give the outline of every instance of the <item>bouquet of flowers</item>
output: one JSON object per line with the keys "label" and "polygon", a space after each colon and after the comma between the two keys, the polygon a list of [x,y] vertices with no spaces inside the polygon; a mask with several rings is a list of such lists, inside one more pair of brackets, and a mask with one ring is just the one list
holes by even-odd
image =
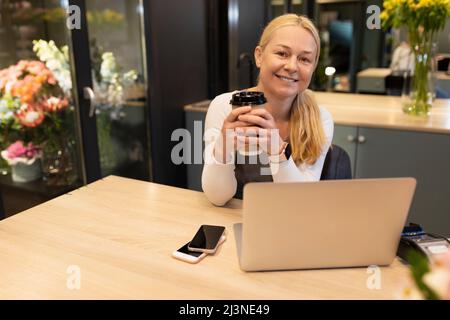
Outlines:
{"label": "bouquet of flowers", "polygon": [[93,57],[92,57],[94,88],[95,95],[98,139],[100,154],[100,161],[103,169],[108,170],[114,168],[119,161],[117,158],[117,152],[112,141],[113,124],[119,120],[126,116],[123,108],[125,103],[127,90],[136,83],[137,75],[136,70],[130,70],[124,74],[116,61],[116,58],[112,52],[105,52],[94,42],[92,43],[93,51]]}
{"label": "bouquet of flowers", "polygon": [[[34,42],[34,51],[41,60],[22,60],[11,66],[0,71],[0,150],[6,148],[11,141],[19,141],[32,142],[35,147],[43,150],[44,160],[55,156],[61,150],[67,146],[73,122],[72,116],[73,108],[69,108],[71,97],[71,85],[67,48],[59,50],[52,41],[47,42],[41,40]],[[47,168],[44,164],[44,174]]]}
{"label": "bouquet of flowers", "polygon": [[122,27],[125,20],[123,14],[113,10],[109,9],[103,10],[87,10],[87,20],[90,27],[94,30],[105,30],[113,28]]}
{"label": "bouquet of flowers", "polygon": [[403,26],[407,28],[408,32],[409,42],[415,57],[414,70],[414,74],[410,96],[411,96],[412,102],[404,108],[404,112],[418,115],[427,114],[433,98],[433,93],[432,82],[430,81],[432,65],[433,38],[438,31],[444,28],[446,21],[450,16],[450,0],[384,0],[383,5],[384,9],[380,16],[382,23],[384,29],[392,27],[397,28]]}
{"label": "bouquet of flowers", "polygon": [[42,23],[42,21],[49,22],[59,22],[63,21],[66,17],[66,13],[64,8],[60,7],[52,8],[44,8],[29,1],[9,1],[4,4],[2,9],[9,15],[11,16],[11,19],[14,24],[22,24],[24,25],[36,23]]}
{"label": "bouquet of flowers", "polygon": [[[112,52],[103,52],[98,48],[94,48],[94,55],[92,63],[94,67],[93,73],[95,98],[97,104],[101,106],[105,105],[111,108],[111,119],[118,118],[120,108],[124,103],[124,89],[134,83],[137,78],[137,74],[135,70],[131,70],[125,73],[121,73],[121,71]],[[47,68],[51,70],[60,87],[63,91],[65,96],[69,98],[71,97],[72,84],[70,74],[70,68],[68,46],[63,46],[60,50],[53,41],[35,40],[33,49],[41,61],[45,62]]]}
{"label": "bouquet of flowers", "polygon": [[2,138],[4,142],[9,140],[9,135],[14,134],[28,141],[33,141],[37,144],[40,144],[47,140],[53,135],[61,133],[61,121],[59,113],[69,105],[69,101],[61,88],[58,84],[53,72],[47,68],[43,62],[39,61],[31,61],[21,60],[18,63],[0,71],[0,122]]}
{"label": "bouquet of flowers", "polygon": [[[93,82],[93,90],[95,94],[96,113],[99,144],[102,167],[114,167],[114,160],[116,157],[116,153],[111,142],[111,122],[119,120],[125,116],[123,109],[126,98],[125,96],[128,88],[135,84],[138,75],[134,69],[123,73],[112,52],[104,51],[94,40],[91,44],[92,50]],[[46,66],[53,74],[66,97],[71,97],[72,84],[70,74],[70,69],[68,47],[65,46],[60,49],[51,41],[38,40],[34,42],[34,50],[41,61],[45,62]],[[109,13],[105,16],[111,17],[104,21],[120,21],[120,18]]]}
{"label": "bouquet of flowers", "polygon": [[96,92],[97,98],[100,104],[107,105],[111,107],[118,108],[124,104],[124,88],[132,85],[137,78],[136,70],[131,70],[122,74],[120,71],[113,53],[109,52],[102,53],[102,61],[100,65],[99,77],[94,77],[94,92]]}
{"label": "bouquet of flowers", "polygon": [[[53,41],[35,40],[33,49],[40,61],[32,61],[22,60],[6,69],[0,70],[0,150],[6,148],[8,141],[24,140],[44,149],[44,155],[57,154],[69,144],[75,143],[72,141],[68,142],[74,123],[72,116],[73,108],[69,108],[72,95],[72,86],[68,46],[58,48]],[[97,108],[99,139],[101,154],[108,159],[113,159],[115,153],[110,144],[111,121],[118,120],[124,116],[123,107],[125,99],[126,88],[134,83],[137,78],[136,71],[132,70],[122,73],[112,52],[101,52],[97,50],[98,55],[93,57],[93,70],[95,101]],[[70,162],[55,158],[55,163],[61,164]]]}
{"label": "bouquet of flowers", "polygon": [[380,16],[384,28],[393,27],[397,28],[401,26],[406,26],[411,36],[422,36],[417,31],[430,31],[432,34],[445,27],[446,20],[450,15],[450,0],[384,0],[383,5],[384,9]]}

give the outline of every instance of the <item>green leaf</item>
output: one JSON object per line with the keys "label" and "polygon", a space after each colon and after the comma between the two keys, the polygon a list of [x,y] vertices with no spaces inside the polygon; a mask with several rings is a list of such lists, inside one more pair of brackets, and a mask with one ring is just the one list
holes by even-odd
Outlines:
{"label": "green leaf", "polygon": [[424,283],[423,279],[424,275],[430,272],[429,262],[426,256],[422,254],[415,250],[411,250],[407,256],[407,260],[410,265],[410,271],[413,278],[418,288],[427,300],[439,300],[439,296],[430,288]]}

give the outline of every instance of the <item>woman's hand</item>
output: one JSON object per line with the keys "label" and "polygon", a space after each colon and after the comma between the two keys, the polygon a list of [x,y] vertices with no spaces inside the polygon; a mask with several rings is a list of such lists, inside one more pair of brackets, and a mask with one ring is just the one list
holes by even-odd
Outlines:
{"label": "woman's hand", "polygon": [[238,115],[238,120],[251,124],[250,126],[242,127],[238,127],[235,129],[238,137],[238,142],[245,145],[254,145],[256,144],[269,155],[276,155],[280,154],[280,150],[284,142],[279,133],[279,130],[272,115],[265,109],[254,109],[247,113]]}
{"label": "woman's hand", "polygon": [[235,129],[250,126],[251,124],[244,121],[238,119],[240,116],[249,112],[252,110],[250,106],[245,106],[233,109],[224,121],[221,132],[221,138],[218,142],[214,151],[214,155],[217,159],[223,163],[227,163],[229,159],[229,155],[233,153],[236,149],[237,145],[237,139]]}

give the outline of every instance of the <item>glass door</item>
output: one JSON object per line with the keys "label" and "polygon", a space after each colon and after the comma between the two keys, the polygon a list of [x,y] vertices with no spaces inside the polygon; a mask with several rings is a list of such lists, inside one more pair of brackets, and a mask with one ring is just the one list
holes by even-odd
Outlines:
{"label": "glass door", "polygon": [[86,19],[87,27],[87,37],[89,44],[91,76],[92,85],[83,86],[83,95],[90,100],[90,118],[95,116],[101,176],[116,175],[145,180],[150,180],[150,171],[149,140],[147,123],[148,107],[146,97],[146,72],[143,21],[143,5],[142,0],[91,0],[85,2],[84,14]]}
{"label": "glass door", "polygon": [[271,20],[288,12],[288,1],[286,0],[270,0],[269,5],[269,20]]}
{"label": "glass door", "polygon": [[70,57],[70,33],[66,25],[66,7],[57,0],[22,1],[16,0],[0,1],[0,188],[0,214],[10,215],[62,194],[81,185],[83,179],[76,107],[76,96],[73,83],[72,61]]}
{"label": "glass door", "polygon": [[0,0],[0,152],[0,219],[33,206],[67,192],[81,185],[111,174],[150,181],[151,170],[148,119],[146,64],[143,31],[143,0],[28,0]]}
{"label": "glass door", "polygon": [[362,4],[358,1],[350,0],[317,0],[316,3],[318,4],[316,14],[321,40],[321,54],[314,81],[316,90],[323,90],[341,92],[355,92],[356,88],[356,73],[360,68],[360,60],[362,43],[362,33],[365,27],[363,18],[365,17]]}

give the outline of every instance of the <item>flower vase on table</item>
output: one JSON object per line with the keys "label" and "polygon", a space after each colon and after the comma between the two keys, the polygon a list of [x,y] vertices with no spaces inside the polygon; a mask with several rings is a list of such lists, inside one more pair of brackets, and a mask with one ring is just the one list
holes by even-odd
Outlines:
{"label": "flower vase on table", "polygon": [[384,11],[379,15],[384,29],[405,27],[408,32],[409,42],[414,54],[414,72],[411,78],[411,82],[406,81],[403,96],[403,111],[408,114],[420,116],[428,116],[434,97],[434,76],[433,71],[436,67],[434,59],[433,59],[435,48],[433,41],[438,32],[445,27],[447,20],[450,16],[450,0],[383,0]]}
{"label": "flower vase on table", "polygon": [[17,163],[11,166],[11,173],[12,181],[17,182],[30,182],[38,180],[42,177],[41,163],[40,159],[36,159],[30,163],[21,162],[17,162]]}
{"label": "flower vase on table", "polygon": [[431,41],[431,34],[423,35],[420,41],[416,35],[410,35],[410,40],[414,56],[414,68],[413,75],[405,83],[402,98],[403,111],[408,114],[423,116],[428,115],[432,106],[435,96],[435,81],[434,81],[436,69],[435,56],[435,43]]}
{"label": "flower vase on table", "polygon": [[43,161],[43,179],[46,185],[54,187],[67,186],[72,184],[76,179],[76,174],[74,169],[74,165],[72,147],[70,142],[61,142],[55,143],[47,142],[44,144]]}
{"label": "flower vase on table", "polygon": [[42,177],[41,160],[42,155],[40,149],[36,147],[31,143],[25,144],[21,141],[17,141],[10,145],[7,149],[2,151],[1,154],[2,158],[6,160],[11,167],[12,179],[15,182],[21,182],[21,183],[34,181],[39,179]]}

